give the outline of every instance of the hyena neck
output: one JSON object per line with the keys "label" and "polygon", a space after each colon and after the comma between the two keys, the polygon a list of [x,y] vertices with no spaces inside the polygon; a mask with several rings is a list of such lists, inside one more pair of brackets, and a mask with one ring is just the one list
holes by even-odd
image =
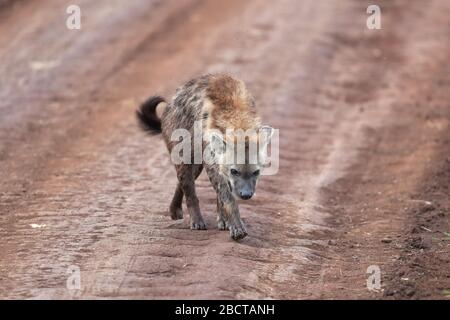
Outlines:
{"label": "hyena neck", "polygon": [[225,134],[227,130],[256,130],[261,126],[260,119],[257,114],[254,105],[254,100],[242,81],[235,79],[228,75],[215,75],[210,78],[208,85],[205,91],[205,97],[203,102],[202,115],[204,122],[204,127],[207,131],[212,129],[217,130]]}

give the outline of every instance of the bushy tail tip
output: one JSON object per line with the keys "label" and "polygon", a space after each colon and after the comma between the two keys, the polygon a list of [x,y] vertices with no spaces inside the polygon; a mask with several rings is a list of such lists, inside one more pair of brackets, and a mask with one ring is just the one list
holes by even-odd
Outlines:
{"label": "bushy tail tip", "polygon": [[159,103],[165,102],[165,99],[159,96],[152,96],[140,106],[136,113],[137,118],[140,125],[143,130],[148,132],[152,134],[157,134],[161,133],[161,122],[156,113],[156,109]]}

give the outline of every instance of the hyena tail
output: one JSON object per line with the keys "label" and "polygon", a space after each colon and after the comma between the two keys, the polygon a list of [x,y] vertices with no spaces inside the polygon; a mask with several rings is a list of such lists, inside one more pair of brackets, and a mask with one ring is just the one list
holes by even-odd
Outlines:
{"label": "hyena tail", "polygon": [[161,123],[160,119],[157,114],[156,109],[159,104],[165,102],[165,99],[159,96],[151,96],[148,100],[144,102],[136,112],[137,119],[142,129],[152,134],[157,134],[161,133]]}

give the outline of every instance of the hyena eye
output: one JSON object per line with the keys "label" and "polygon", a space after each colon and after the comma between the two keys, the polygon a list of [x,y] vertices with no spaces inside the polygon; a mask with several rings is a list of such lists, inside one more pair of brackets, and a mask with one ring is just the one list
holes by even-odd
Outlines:
{"label": "hyena eye", "polygon": [[240,174],[240,172],[239,171],[235,169],[231,169],[231,175],[235,176],[239,176]]}
{"label": "hyena eye", "polygon": [[260,174],[260,170],[257,170],[253,172],[254,177],[255,176],[259,176]]}

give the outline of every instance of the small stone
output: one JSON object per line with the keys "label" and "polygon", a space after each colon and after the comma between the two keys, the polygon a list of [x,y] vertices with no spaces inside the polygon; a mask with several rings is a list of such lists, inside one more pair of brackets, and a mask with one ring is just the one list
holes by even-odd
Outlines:
{"label": "small stone", "polygon": [[424,201],[423,205],[420,208],[420,213],[424,213],[435,210],[436,208],[434,204],[432,202],[428,201]]}
{"label": "small stone", "polygon": [[393,295],[397,292],[394,290],[387,290],[386,292],[385,290],[385,295],[388,296],[395,296]]}
{"label": "small stone", "polygon": [[383,243],[391,243],[392,241],[392,239],[388,238],[384,238],[380,241]]}
{"label": "small stone", "polygon": [[408,297],[412,297],[415,293],[415,291],[411,289],[407,291],[406,294]]}
{"label": "small stone", "polygon": [[430,245],[429,241],[425,239],[420,236],[414,236],[410,241],[411,248],[412,247],[418,249],[427,249],[431,246]]}

